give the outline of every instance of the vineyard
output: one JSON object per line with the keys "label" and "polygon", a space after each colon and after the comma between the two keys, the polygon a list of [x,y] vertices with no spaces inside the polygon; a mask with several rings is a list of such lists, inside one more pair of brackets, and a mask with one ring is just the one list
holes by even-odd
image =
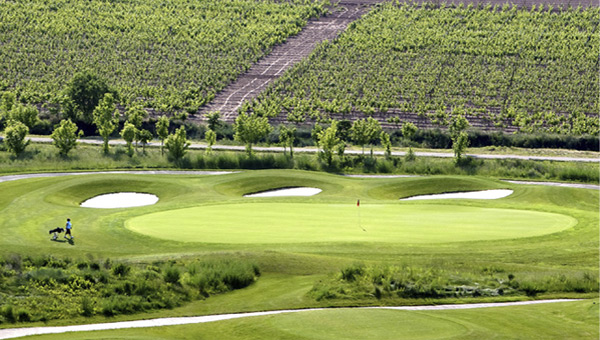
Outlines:
{"label": "vineyard", "polygon": [[325,1],[319,0],[265,1],[237,0],[143,0],[121,1],[26,0],[26,1],[0,1],[0,91],[9,90],[16,92],[20,101],[34,104],[59,102],[61,91],[74,74],[83,70],[90,70],[105,77],[120,95],[120,103],[125,106],[135,101],[143,101],[145,106],[168,112],[183,110],[194,112],[257,60],[269,52],[274,45],[284,42],[289,36],[297,34],[304,26],[309,18],[318,16],[324,11]]}
{"label": "vineyard", "polygon": [[275,121],[327,121],[331,118],[353,120],[366,116],[374,116],[387,126],[398,126],[399,122],[412,121],[426,127],[445,126],[453,115],[466,115],[475,127],[512,131],[572,134],[598,134],[599,89],[598,26],[600,16],[598,7],[559,9],[550,6],[522,9],[516,6],[428,5],[420,6],[397,3],[383,4],[350,26],[348,30],[334,41],[321,44],[309,58],[299,63],[270,86],[256,100],[242,108],[271,117]]}

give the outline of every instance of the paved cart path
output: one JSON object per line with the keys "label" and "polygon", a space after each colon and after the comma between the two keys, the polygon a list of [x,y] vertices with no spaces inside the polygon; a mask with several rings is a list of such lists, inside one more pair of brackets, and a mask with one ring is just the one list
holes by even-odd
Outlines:
{"label": "paved cart path", "polygon": [[[316,308],[314,309],[280,310],[243,313],[211,315],[191,317],[182,317],[164,318],[118,322],[81,325],[50,327],[37,327],[5,329],[0,329],[0,339],[9,339],[33,335],[52,334],[71,332],[92,331],[133,328],[138,328],[168,326],[179,325],[203,323],[242,318],[249,317],[273,315],[279,314],[318,311],[325,310],[328,308]],[[411,311],[426,311],[449,310],[502,307],[552,303],[578,301],[577,299],[558,299],[554,300],[521,301],[517,302],[487,303],[447,305],[380,307],[356,307],[351,309],[385,309]]]}

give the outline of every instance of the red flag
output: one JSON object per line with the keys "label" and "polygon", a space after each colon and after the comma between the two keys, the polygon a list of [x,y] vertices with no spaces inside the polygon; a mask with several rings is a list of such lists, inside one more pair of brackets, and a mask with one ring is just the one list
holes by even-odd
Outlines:
{"label": "red flag", "polygon": [[357,200],[357,207],[361,206],[360,205],[360,200]]}

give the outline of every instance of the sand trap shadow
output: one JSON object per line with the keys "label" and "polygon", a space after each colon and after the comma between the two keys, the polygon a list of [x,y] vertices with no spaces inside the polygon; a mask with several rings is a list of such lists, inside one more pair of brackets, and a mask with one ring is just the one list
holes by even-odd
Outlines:
{"label": "sand trap shadow", "polygon": [[244,197],[282,197],[299,196],[303,197],[312,196],[316,195],[322,191],[322,190],[318,188],[304,187],[296,187],[292,188],[284,188],[266,191],[244,195]]}

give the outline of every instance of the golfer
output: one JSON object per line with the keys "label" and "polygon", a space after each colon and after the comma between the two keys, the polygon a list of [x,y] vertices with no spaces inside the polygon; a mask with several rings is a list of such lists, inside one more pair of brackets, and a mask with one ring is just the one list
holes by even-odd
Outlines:
{"label": "golfer", "polygon": [[66,227],[65,225],[66,231],[64,237],[66,239],[68,234],[70,237],[70,239],[72,239],[74,238],[71,233],[72,225],[70,219],[71,218],[67,218]]}

